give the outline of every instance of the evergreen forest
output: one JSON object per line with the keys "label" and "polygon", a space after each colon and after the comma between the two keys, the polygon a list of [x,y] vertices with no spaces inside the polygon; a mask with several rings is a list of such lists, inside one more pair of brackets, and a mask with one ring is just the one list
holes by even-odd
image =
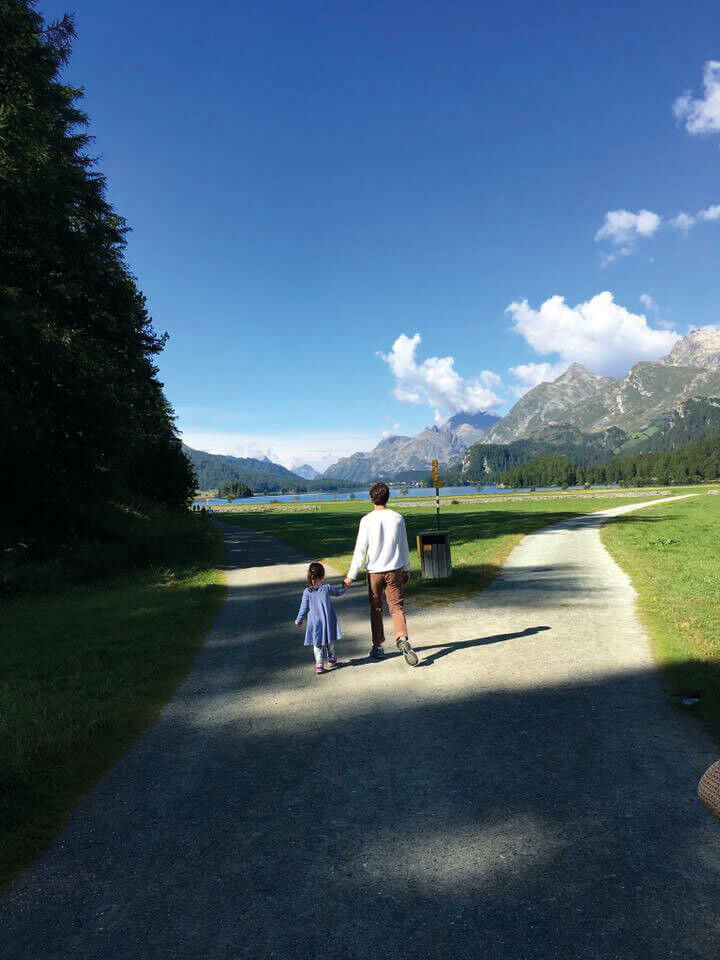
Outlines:
{"label": "evergreen forest", "polygon": [[684,445],[672,451],[638,453],[615,457],[604,463],[584,467],[565,456],[547,455],[508,469],[500,474],[499,481],[507,487],[569,486],[614,483],[625,485],[664,484],[688,484],[720,480],[720,434],[706,439]]}
{"label": "evergreen forest", "polygon": [[63,82],[62,71],[69,58],[75,32],[72,16],[47,25],[30,0],[2,0],[0,7],[2,54],[0,61],[0,453],[4,467],[3,540],[41,536],[45,541],[70,534],[93,535],[106,508],[132,510],[142,505],[180,512],[186,508],[196,485],[193,469],[184,455],[155,362],[168,337],[154,329],[143,295],[124,258],[128,225],[107,199],[106,182],[96,163],[80,90]]}

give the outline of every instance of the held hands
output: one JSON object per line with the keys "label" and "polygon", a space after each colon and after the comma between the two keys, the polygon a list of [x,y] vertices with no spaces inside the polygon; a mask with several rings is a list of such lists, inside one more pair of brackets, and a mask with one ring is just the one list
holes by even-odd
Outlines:
{"label": "held hands", "polygon": [[302,628],[304,621],[302,620],[295,622],[298,627]]}
{"label": "held hands", "polygon": [[349,589],[353,582],[353,580],[347,577],[345,577],[343,581],[344,585],[346,589]]}

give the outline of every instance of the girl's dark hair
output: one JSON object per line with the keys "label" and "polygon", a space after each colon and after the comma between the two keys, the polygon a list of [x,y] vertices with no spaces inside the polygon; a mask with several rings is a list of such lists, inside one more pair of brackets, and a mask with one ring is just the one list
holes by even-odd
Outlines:
{"label": "girl's dark hair", "polygon": [[320,562],[312,562],[309,566],[307,576],[307,585],[310,589],[314,586],[325,577],[325,568]]}

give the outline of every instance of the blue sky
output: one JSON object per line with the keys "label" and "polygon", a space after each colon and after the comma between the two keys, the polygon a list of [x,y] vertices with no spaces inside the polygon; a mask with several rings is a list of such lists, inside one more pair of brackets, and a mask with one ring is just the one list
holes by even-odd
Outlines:
{"label": "blue sky", "polygon": [[187,443],[204,449],[320,465],[376,443],[384,432],[412,433],[464,406],[505,411],[523,389],[578,360],[598,372],[621,373],[637,360],[658,357],[688,328],[719,323],[717,254],[720,250],[720,64],[720,14],[716,2],[578,2],[312,2],[106,2],[41,0],[38,7],[47,18],[74,11],[78,36],[66,78],[86,88],[85,104],[112,202],[132,227],[127,257],[147,297],[157,330],[171,333],[159,370]]}

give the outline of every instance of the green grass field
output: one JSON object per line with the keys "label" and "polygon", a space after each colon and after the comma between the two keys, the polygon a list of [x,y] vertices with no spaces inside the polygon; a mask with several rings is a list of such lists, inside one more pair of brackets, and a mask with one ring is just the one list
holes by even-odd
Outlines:
{"label": "green grass field", "polygon": [[[464,500],[456,504],[444,502],[441,509],[441,528],[449,531],[452,551],[453,575],[450,581],[421,581],[419,573],[419,558],[414,548],[417,532],[435,529],[435,511],[432,505],[412,507],[413,497],[391,500],[390,505],[405,516],[413,568],[408,592],[421,602],[449,602],[486,587],[497,574],[509,553],[523,535],[555,522],[585,513],[615,507],[639,498],[631,491],[619,491],[613,496],[590,492],[563,496],[541,495],[478,497],[476,501]],[[359,519],[369,508],[368,502],[344,502],[316,504],[317,509],[292,511],[279,508],[265,512],[238,511],[218,514],[224,522],[244,524],[269,533],[304,552],[309,558],[318,559],[345,574],[349,565]],[[641,490],[641,497],[649,500],[658,495],[657,490]]]}
{"label": "green grass field", "polygon": [[632,516],[649,518],[647,523],[625,522],[620,517],[603,528],[602,539],[616,560],[630,576],[637,591],[640,614],[652,639],[655,656],[668,689],[679,701],[684,697],[699,697],[699,703],[693,708],[720,741],[720,566],[718,562],[718,545],[720,541],[720,496],[708,495],[706,488],[700,488],[698,496],[676,503],[659,506]]}
{"label": "green grass field", "polygon": [[81,794],[115,761],[151,721],[188,670],[226,592],[218,568],[219,539],[213,527],[198,517],[174,533],[173,554],[160,565],[93,585],[74,585],[43,594],[41,580],[34,596],[3,602],[0,653],[3,665],[0,698],[0,882],[8,879],[19,867],[28,862],[55,837]]}

